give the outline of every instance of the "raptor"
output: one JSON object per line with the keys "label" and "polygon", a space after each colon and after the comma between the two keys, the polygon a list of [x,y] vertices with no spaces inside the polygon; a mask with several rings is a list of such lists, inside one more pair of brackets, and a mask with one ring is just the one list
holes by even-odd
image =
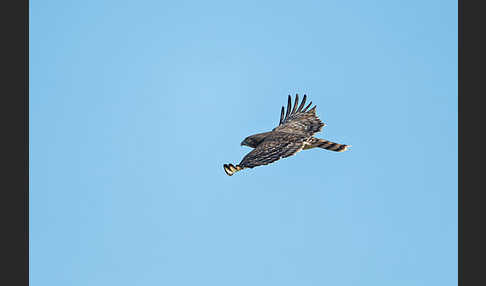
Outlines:
{"label": "raptor", "polygon": [[294,105],[292,107],[292,100],[289,94],[288,101],[287,110],[282,106],[279,125],[270,131],[249,136],[242,141],[241,145],[248,146],[254,149],[245,156],[237,166],[230,164],[224,164],[223,167],[227,175],[231,176],[235,173],[244,169],[273,163],[281,158],[285,158],[293,155],[302,150],[306,150],[314,148],[320,148],[337,152],[342,152],[347,150],[352,145],[340,144],[314,137],[315,133],[320,132],[325,125],[316,114],[316,106],[311,107],[312,101],[305,107],[307,97],[305,94],[299,106],[299,97],[296,93]]}

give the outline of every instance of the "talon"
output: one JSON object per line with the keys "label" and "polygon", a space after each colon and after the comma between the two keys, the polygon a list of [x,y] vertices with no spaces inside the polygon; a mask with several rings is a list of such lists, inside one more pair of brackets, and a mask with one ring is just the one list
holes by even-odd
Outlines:
{"label": "talon", "polygon": [[229,176],[232,176],[233,174],[234,173],[230,170],[228,165],[226,164],[223,165],[225,173]]}
{"label": "talon", "polygon": [[243,169],[240,165],[235,166],[232,164],[224,164],[223,166],[226,173],[230,176],[239,171]]}

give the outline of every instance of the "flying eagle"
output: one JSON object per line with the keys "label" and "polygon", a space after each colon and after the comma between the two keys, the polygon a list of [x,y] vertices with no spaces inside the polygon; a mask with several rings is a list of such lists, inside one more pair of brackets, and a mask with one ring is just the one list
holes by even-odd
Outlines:
{"label": "flying eagle", "polygon": [[255,148],[246,155],[238,165],[228,164],[224,164],[224,169],[227,175],[232,176],[233,174],[246,168],[253,168],[257,166],[266,165],[275,162],[281,158],[285,158],[293,155],[300,151],[317,147],[333,151],[340,152],[346,151],[350,145],[340,144],[313,137],[315,133],[320,132],[325,125],[316,115],[316,106],[310,108],[312,101],[304,108],[307,96],[305,94],[300,105],[297,107],[299,100],[298,94],[296,94],[294,106],[292,107],[291,95],[288,96],[288,106],[285,114],[285,109],[282,105],[279,125],[271,131],[252,135],[244,139],[240,144]]}

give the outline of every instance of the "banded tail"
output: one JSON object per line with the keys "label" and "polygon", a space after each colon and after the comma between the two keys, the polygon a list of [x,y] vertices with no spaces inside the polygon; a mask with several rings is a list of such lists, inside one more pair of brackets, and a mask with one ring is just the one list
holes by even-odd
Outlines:
{"label": "banded tail", "polygon": [[225,171],[228,176],[231,176],[235,173],[243,169],[245,169],[239,165],[233,166],[235,165],[229,164],[224,164],[223,166]]}
{"label": "banded tail", "polygon": [[346,151],[351,145],[340,144],[336,143],[326,140],[318,138],[312,137],[307,143],[304,147],[303,149],[305,150],[315,148],[317,147],[333,151],[340,152]]}

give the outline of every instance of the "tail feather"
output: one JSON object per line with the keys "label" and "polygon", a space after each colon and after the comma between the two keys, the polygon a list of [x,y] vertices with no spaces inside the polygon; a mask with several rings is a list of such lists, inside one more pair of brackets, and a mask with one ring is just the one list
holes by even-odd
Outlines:
{"label": "tail feather", "polygon": [[306,145],[303,149],[305,150],[308,149],[316,148],[316,147],[325,149],[337,152],[342,152],[347,150],[352,145],[341,144],[318,138],[311,138],[311,139]]}

